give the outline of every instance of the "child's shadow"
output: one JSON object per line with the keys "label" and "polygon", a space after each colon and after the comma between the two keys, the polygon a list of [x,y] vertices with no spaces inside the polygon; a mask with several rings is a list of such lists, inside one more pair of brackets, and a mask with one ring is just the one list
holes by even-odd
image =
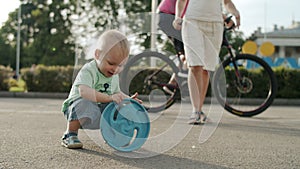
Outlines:
{"label": "child's shadow", "polygon": [[171,155],[162,154],[158,154],[154,156],[150,157],[142,158],[134,158],[119,156],[118,155],[107,152],[107,153],[103,152],[99,152],[94,150],[88,149],[80,149],[79,152],[90,154],[108,158],[118,161],[119,161],[127,165],[129,165],[133,167],[149,169],[158,168],[204,168],[225,169],[229,169],[225,167],[207,163],[195,160],[182,157],[170,156]]}

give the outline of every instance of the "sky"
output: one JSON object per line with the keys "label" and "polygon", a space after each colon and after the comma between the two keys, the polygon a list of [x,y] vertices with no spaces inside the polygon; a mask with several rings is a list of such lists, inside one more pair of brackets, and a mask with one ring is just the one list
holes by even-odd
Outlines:
{"label": "sky", "polygon": [[[266,32],[272,31],[275,24],[279,27],[283,26],[285,28],[289,27],[292,23],[293,20],[300,22],[300,9],[299,11],[300,1],[298,0],[285,0],[287,1],[279,0],[232,0],[240,12],[241,14],[241,22],[240,31],[244,32],[245,36],[249,36],[259,27],[261,27],[263,32],[268,31]],[[7,1],[1,1],[0,10],[0,24],[6,21],[8,17],[8,13],[13,11],[17,8],[19,4],[19,0],[9,0]]]}

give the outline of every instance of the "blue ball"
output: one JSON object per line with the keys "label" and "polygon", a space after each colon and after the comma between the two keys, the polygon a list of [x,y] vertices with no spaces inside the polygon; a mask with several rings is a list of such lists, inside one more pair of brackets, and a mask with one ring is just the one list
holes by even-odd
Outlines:
{"label": "blue ball", "polygon": [[148,113],[144,107],[136,101],[132,99],[124,99],[119,105],[114,102],[109,103],[106,107],[102,113],[100,123],[100,128],[102,136],[109,146],[119,151],[126,152],[134,151],[142,147],[142,146],[146,141],[149,135],[150,129],[150,121],[148,115]]}

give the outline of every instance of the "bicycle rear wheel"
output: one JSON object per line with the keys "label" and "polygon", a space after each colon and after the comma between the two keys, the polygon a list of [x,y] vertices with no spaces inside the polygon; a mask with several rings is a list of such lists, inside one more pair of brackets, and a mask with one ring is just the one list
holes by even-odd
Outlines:
{"label": "bicycle rear wheel", "polygon": [[[228,111],[233,114],[238,116],[245,117],[250,117],[261,113],[269,107],[272,103],[275,97],[277,90],[277,81],[275,76],[272,70],[267,63],[260,58],[259,57],[247,54],[241,54],[236,56],[235,61],[237,65],[238,71],[234,67],[231,58],[225,60],[222,64],[217,70],[214,75],[213,82],[213,89],[215,96],[220,104]],[[237,78],[239,73],[240,75],[241,79]]]}
{"label": "bicycle rear wheel", "polygon": [[168,108],[175,103],[176,99],[180,93],[178,88],[172,89],[173,93],[174,94],[170,94],[163,90],[163,87],[167,85],[170,78],[173,73],[178,73],[178,69],[174,62],[169,57],[157,52],[147,51],[131,57],[125,66],[120,76],[120,86],[122,91],[128,95],[132,95],[137,92],[139,95],[139,99],[143,100],[143,104],[148,112],[159,112],[164,110]]}

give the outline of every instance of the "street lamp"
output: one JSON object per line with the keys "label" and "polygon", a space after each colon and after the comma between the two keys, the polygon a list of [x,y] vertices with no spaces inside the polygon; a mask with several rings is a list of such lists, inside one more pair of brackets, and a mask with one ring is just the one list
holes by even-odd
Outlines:
{"label": "street lamp", "polygon": [[21,3],[20,3],[18,11],[18,24],[17,37],[17,41],[16,56],[16,77],[19,78],[20,68],[20,31],[21,27],[20,29],[21,23]]}
{"label": "street lamp", "polygon": [[152,5],[151,10],[152,8],[151,17],[151,50],[154,50],[155,46],[156,38],[156,28],[157,30],[156,21],[156,12],[157,4],[157,0],[152,0]]}
{"label": "street lamp", "polygon": [[[151,20],[151,51],[155,50],[156,36],[156,28],[157,30],[156,23],[156,12],[157,4],[157,0],[152,0],[152,5]],[[156,64],[156,60],[152,58],[150,61],[150,65],[153,66]]]}

